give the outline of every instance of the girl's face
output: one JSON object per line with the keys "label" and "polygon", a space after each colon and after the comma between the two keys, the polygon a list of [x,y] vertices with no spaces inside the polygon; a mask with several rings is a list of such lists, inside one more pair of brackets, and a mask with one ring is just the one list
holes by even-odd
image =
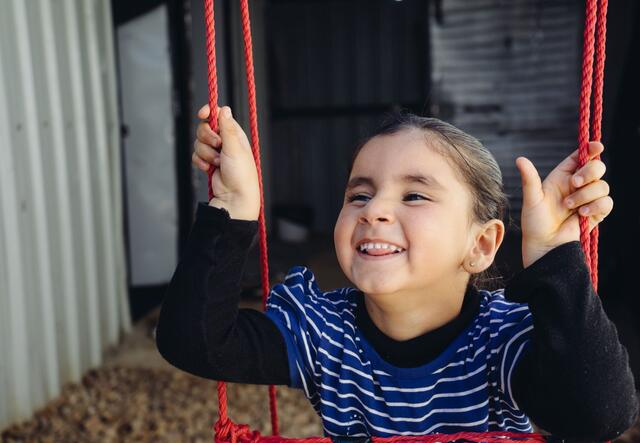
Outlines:
{"label": "girl's face", "polygon": [[[421,295],[426,291],[451,292],[452,285],[464,287],[467,276],[462,265],[472,243],[469,220],[471,216],[471,195],[444,157],[428,146],[424,132],[417,130],[406,130],[395,134],[374,137],[362,148],[355,160],[345,194],[345,199],[334,230],[334,240],[338,260],[343,271],[352,283],[367,295]],[[360,251],[362,246],[375,246],[367,251]]]}

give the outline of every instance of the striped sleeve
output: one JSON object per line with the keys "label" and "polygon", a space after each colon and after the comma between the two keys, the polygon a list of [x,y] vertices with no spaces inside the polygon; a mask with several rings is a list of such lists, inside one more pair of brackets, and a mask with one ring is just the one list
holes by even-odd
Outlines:
{"label": "striped sleeve", "polygon": [[277,326],[285,339],[289,364],[291,387],[304,390],[307,397],[311,399],[318,395],[314,380],[314,376],[318,345],[322,335],[321,326],[309,311],[313,309],[313,300],[320,292],[316,285],[313,273],[304,267],[292,267],[283,283],[273,287],[268,298],[266,314]]}
{"label": "striped sleeve", "polygon": [[520,410],[514,398],[512,387],[512,380],[516,367],[529,348],[533,335],[533,320],[532,315],[527,304],[507,303],[500,291],[491,303],[496,306],[495,312],[500,313],[495,316],[501,320],[492,325],[492,336],[495,336],[494,349],[498,349],[497,357],[498,381],[498,387],[504,395],[504,401],[515,410]]}

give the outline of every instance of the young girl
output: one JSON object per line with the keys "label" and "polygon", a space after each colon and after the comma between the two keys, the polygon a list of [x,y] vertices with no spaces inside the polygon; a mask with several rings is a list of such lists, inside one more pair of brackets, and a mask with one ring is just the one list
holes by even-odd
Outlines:
{"label": "young girl", "polygon": [[[443,121],[406,114],[396,115],[356,150],[334,236],[336,253],[341,268],[354,286],[323,292],[307,267],[293,267],[283,283],[272,288],[266,313],[238,308],[241,278],[249,248],[255,240],[260,203],[257,173],[246,135],[226,107],[219,111],[220,136],[203,123],[199,126],[192,162],[205,171],[214,166],[212,186],[215,197],[208,204],[200,203],[184,255],[179,262],[164,301],[156,334],[159,351],[174,366],[203,377],[234,382],[287,385],[303,390],[322,420],[326,436],[383,436],[474,431],[532,431],[531,421],[559,437],[604,440],[613,438],[631,426],[639,411],[627,354],[593,289],[579,240],[578,212],[588,215],[590,230],[610,214],[613,204],[604,176],[604,163],[593,158],[605,148],[598,142],[589,143],[590,162],[577,169],[577,151],[560,163],[542,183],[533,164],[523,156],[516,160],[523,182],[522,241],[523,269],[502,290],[490,291],[475,287],[479,276],[491,266],[506,231],[502,220],[507,200],[503,191],[501,172],[493,156],[477,140]],[[204,106],[198,116],[206,120],[210,110]]]}

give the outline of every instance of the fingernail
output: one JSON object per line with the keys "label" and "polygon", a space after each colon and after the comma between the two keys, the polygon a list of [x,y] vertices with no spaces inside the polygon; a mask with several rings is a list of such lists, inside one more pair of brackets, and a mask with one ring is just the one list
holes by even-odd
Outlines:
{"label": "fingernail", "polygon": [[576,186],[581,186],[583,184],[584,180],[581,176],[574,176],[574,182]]}
{"label": "fingernail", "polygon": [[579,212],[583,215],[585,215],[589,213],[589,208],[587,207],[584,207],[580,208]]}
{"label": "fingernail", "polygon": [[232,116],[232,113],[230,108],[229,107],[225,107],[223,111],[223,113],[224,117],[229,118],[233,117]]}
{"label": "fingernail", "polygon": [[573,200],[569,199],[568,198],[565,202],[567,206],[567,207],[572,208],[574,203],[573,204]]}

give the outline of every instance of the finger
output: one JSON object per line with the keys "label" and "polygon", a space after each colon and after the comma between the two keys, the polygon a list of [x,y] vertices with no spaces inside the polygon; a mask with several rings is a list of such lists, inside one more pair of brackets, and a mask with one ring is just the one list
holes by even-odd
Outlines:
{"label": "finger", "polygon": [[589,214],[579,214],[584,216],[588,216],[589,228],[589,232],[596,226],[600,223],[612,212],[613,206],[613,200],[611,197],[607,196],[593,203],[588,206],[589,210]]}
{"label": "finger", "polygon": [[210,127],[208,123],[200,123],[197,128],[196,137],[198,140],[211,146],[215,148],[219,148],[221,146],[222,140],[220,136],[213,131]]}
{"label": "finger", "polygon": [[[567,157],[561,162],[558,165],[549,175],[550,176],[558,173],[559,172],[566,174],[572,174],[578,168],[579,162],[579,149],[577,149]],[[595,157],[603,152],[604,146],[599,142],[589,142],[588,158],[587,161]]]}
{"label": "finger", "polygon": [[220,153],[208,145],[196,140],[194,143],[194,152],[199,158],[208,163],[214,163],[215,159],[219,157]]}
{"label": "finger", "polygon": [[574,187],[580,187],[600,179],[603,177],[606,171],[606,165],[602,161],[597,159],[593,159],[588,162],[573,175],[571,180]]}
{"label": "finger", "polygon": [[604,150],[604,146],[601,142],[597,141],[593,141],[589,142],[589,147],[588,151],[589,159],[592,159],[596,157],[601,154]]}
{"label": "finger", "polygon": [[[209,165],[213,164],[215,166],[219,166],[221,161],[219,152],[213,151],[213,154],[205,157],[203,157],[194,151],[192,155],[192,160],[195,165],[199,167],[204,164]],[[203,170],[208,170],[208,167]]]}
{"label": "finger", "polygon": [[523,203],[523,207],[534,206],[538,202],[544,198],[541,180],[539,175],[533,163],[525,157],[518,157],[516,160],[516,165],[521,175],[522,183]]}
{"label": "finger", "polygon": [[208,118],[210,113],[210,109],[209,104],[206,104],[200,108],[197,114],[198,118],[204,120]]}
{"label": "finger", "polygon": [[216,153],[216,157],[211,161],[209,161],[205,160],[198,156],[194,152],[195,159],[197,160],[193,163],[199,168],[205,171],[207,171],[211,165],[212,165],[217,168],[219,167],[221,163],[221,159],[219,154]]}
{"label": "finger", "polygon": [[597,219],[604,219],[612,211],[613,207],[613,199],[609,196],[605,196],[579,208],[578,212],[581,216],[585,216],[594,217]]}
{"label": "finger", "polygon": [[206,172],[209,168],[209,163],[208,163],[202,159],[194,152],[192,155],[192,163],[199,169]]}
{"label": "finger", "polygon": [[227,105],[221,109],[219,116],[220,133],[222,140],[222,149],[227,155],[231,156],[238,155],[242,149],[252,151],[246,135],[240,125],[235,120],[232,115],[231,110]]}
{"label": "finger", "polygon": [[587,205],[601,198],[609,195],[610,189],[609,184],[605,181],[599,180],[583,187],[565,198],[565,205],[570,209],[571,209]]}
{"label": "finger", "polygon": [[[211,110],[209,104],[205,105],[201,108],[200,109],[197,114],[198,118],[199,118],[208,123],[211,119]],[[216,107],[216,111],[217,111],[216,115],[220,115],[219,114],[221,108],[217,106]]]}

